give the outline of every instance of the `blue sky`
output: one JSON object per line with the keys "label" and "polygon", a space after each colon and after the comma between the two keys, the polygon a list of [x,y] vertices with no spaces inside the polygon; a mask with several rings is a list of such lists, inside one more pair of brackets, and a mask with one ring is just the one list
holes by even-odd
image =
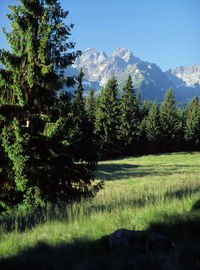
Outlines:
{"label": "blue sky", "polygon": [[[109,56],[117,47],[125,47],[131,50],[135,56],[147,61],[158,64],[164,71],[179,65],[188,66],[195,64],[200,65],[200,0],[96,0],[70,0],[72,1],[61,0],[61,5],[65,10],[69,10],[70,14],[66,22],[67,24],[74,23],[74,28],[72,32],[71,40],[76,42],[76,49],[84,50],[93,47],[100,51],[105,51]],[[13,0],[0,0],[0,25],[8,26],[8,20],[4,15],[8,10],[6,5],[17,1]],[[0,48],[8,48],[7,42],[0,32]]]}

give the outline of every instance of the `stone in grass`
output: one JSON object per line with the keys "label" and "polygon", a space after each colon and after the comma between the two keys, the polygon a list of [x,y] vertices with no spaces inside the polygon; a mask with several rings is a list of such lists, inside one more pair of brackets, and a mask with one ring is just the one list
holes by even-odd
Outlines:
{"label": "stone in grass", "polygon": [[165,236],[166,235],[159,234],[155,232],[145,231],[133,231],[125,229],[119,229],[112,233],[109,237],[109,244],[110,250],[114,250],[121,249],[125,247],[134,247],[135,249],[139,249],[142,251],[148,251],[152,252],[157,251],[168,251],[172,250],[175,246],[176,245]]}

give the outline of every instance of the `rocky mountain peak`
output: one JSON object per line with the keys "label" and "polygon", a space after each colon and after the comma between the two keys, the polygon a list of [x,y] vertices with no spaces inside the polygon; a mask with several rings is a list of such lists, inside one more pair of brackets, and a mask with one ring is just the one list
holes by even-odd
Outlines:
{"label": "rocky mountain peak", "polygon": [[127,54],[131,54],[133,53],[129,50],[123,47],[119,47],[121,48],[116,48],[118,49],[114,50],[111,56],[117,56],[121,58],[122,58]]}
{"label": "rocky mountain peak", "polygon": [[196,83],[200,85],[200,66],[196,65],[192,65],[191,67],[187,67],[179,66],[174,69],[171,73],[180,79],[182,79],[186,84],[187,85],[194,85]]}
{"label": "rocky mountain peak", "polygon": [[87,50],[83,52],[81,56],[77,58],[73,66],[74,68],[78,68],[86,66],[92,66],[101,64],[108,58],[106,54],[103,51],[99,53],[95,48],[88,48]]}
{"label": "rocky mountain peak", "polygon": [[123,47],[120,47],[113,52],[109,57],[103,51],[99,52],[94,48],[89,48],[83,52],[81,56],[77,58],[70,70],[71,75],[75,75],[78,74],[78,70],[82,67],[85,75],[84,79],[85,89],[87,85],[87,92],[91,86],[97,91],[106,85],[107,81],[112,77],[113,73],[115,74],[119,84],[119,90],[123,87],[128,76],[131,75],[135,89],[140,89],[141,95],[143,99],[147,98],[151,100],[156,100],[160,102],[162,101],[167,90],[172,86],[176,101],[185,102],[192,99],[196,95],[200,96],[200,66],[194,65],[190,68],[181,66],[175,69],[164,72],[155,64],[140,60],[133,55],[131,51]]}
{"label": "rocky mountain peak", "polygon": [[117,49],[112,53],[111,57],[113,56],[117,56],[121,58],[128,64],[134,64],[139,61],[140,61],[140,59],[133,56],[132,52],[129,50],[123,47],[121,47]]}

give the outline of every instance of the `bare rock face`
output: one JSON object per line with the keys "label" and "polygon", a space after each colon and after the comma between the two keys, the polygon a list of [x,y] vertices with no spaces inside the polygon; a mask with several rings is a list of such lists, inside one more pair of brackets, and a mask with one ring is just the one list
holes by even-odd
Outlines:
{"label": "bare rock face", "polygon": [[137,245],[139,247],[141,251],[149,252],[160,251],[160,250],[165,251],[169,251],[175,248],[175,244],[171,241],[164,235],[156,233],[157,232],[143,231],[134,231],[123,229],[119,229],[112,233],[109,237],[109,244],[110,250],[116,250],[120,249],[124,247],[133,247],[137,249]]}
{"label": "bare rock face", "polygon": [[136,63],[141,61],[140,60],[140,59],[134,56],[133,55],[131,51],[125,48],[121,47],[117,49],[112,53],[111,57],[112,56],[117,56],[122,59],[128,64],[132,64],[131,65]]}
{"label": "bare rock face", "polygon": [[182,79],[186,84],[188,86],[194,85],[193,86],[198,83],[200,86],[200,66],[196,65],[192,65],[191,67],[185,67],[181,66],[175,67],[177,68],[173,70],[172,73],[173,74],[178,78]]}

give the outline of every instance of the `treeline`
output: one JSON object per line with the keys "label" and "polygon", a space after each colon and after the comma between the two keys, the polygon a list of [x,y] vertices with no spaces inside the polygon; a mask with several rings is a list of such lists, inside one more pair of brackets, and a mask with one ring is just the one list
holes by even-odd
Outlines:
{"label": "treeline", "polygon": [[[171,87],[167,92],[163,103],[159,105],[155,102],[151,102],[147,100],[141,103],[140,93],[136,94],[131,77],[129,75],[120,95],[116,78],[113,76],[107,83],[105,87],[97,98],[94,97],[94,90],[90,90],[90,95],[83,101],[83,95],[80,99],[85,103],[85,113],[80,110],[75,113],[80,114],[86,114],[92,128],[91,145],[95,143],[97,152],[98,159],[106,159],[121,156],[180,151],[191,151],[200,150],[200,107],[197,95],[185,108],[177,107],[174,98]],[[79,83],[81,83],[80,78],[83,74],[81,69],[79,76]],[[78,137],[81,141],[82,134],[80,131]],[[77,93],[74,100],[77,100]]]}

